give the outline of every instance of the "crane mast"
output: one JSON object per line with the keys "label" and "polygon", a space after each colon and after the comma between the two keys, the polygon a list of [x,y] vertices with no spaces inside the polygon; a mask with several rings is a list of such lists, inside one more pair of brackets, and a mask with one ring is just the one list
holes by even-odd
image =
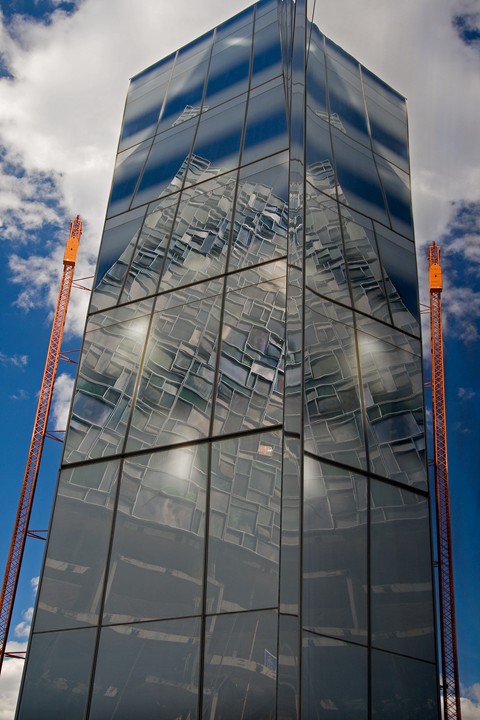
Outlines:
{"label": "crane mast", "polygon": [[36,484],[46,432],[54,385],[60,353],[61,345],[77,255],[82,229],[82,222],[79,215],[70,222],[70,232],[63,259],[63,270],[43,376],[21,492],[0,598],[0,672],[3,663],[15,596],[26,540]]}
{"label": "crane mast", "polygon": [[446,418],[442,324],[442,273],[440,263],[440,247],[433,242],[429,249],[430,318],[432,369],[432,399],[436,501],[440,608],[441,642],[444,712],[445,720],[461,720],[461,716],[455,616],[453,570],[448,473]]}

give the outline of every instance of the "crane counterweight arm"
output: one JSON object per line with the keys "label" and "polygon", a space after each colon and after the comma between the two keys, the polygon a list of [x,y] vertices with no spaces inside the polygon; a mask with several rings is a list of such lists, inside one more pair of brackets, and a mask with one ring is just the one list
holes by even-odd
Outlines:
{"label": "crane counterweight arm", "polygon": [[13,609],[13,605],[24,551],[28,528],[44,442],[58,363],[76,259],[82,230],[82,222],[79,215],[71,221],[69,234],[63,261],[63,270],[44,371],[22,487],[0,598],[0,672],[2,666]]}
{"label": "crane counterweight arm", "polygon": [[433,242],[429,249],[430,309],[432,370],[432,402],[437,529],[439,578],[441,646],[443,680],[444,720],[461,720],[460,695],[457,654],[452,552],[448,471],[444,369],[441,295],[443,287],[440,259],[440,247]]}

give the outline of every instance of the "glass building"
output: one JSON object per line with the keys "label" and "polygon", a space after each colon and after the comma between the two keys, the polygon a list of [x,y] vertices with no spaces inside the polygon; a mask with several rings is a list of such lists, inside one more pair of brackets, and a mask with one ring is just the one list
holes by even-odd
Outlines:
{"label": "glass building", "polygon": [[302,0],[263,0],[132,79],[126,103],[113,182],[69,424],[17,719],[301,720],[436,719],[439,714],[418,292],[410,196],[405,100],[320,32]]}

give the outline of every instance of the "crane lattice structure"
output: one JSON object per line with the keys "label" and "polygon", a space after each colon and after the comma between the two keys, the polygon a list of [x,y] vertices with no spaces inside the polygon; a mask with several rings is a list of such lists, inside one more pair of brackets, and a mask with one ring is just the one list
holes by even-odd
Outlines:
{"label": "crane lattice structure", "polygon": [[429,249],[430,315],[432,370],[432,401],[434,444],[434,456],[438,552],[441,638],[444,714],[445,720],[461,720],[460,698],[456,636],[453,571],[448,473],[446,418],[442,324],[442,275],[440,263],[440,247],[433,242]]}
{"label": "crane lattice structure", "polygon": [[82,222],[79,215],[70,223],[70,233],[63,258],[63,270],[44,371],[22,487],[0,598],[0,672],[3,663],[13,607],[28,530],[28,528],[44,442],[47,432],[47,425],[60,353],[62,340],[77,254],[82,230]]}

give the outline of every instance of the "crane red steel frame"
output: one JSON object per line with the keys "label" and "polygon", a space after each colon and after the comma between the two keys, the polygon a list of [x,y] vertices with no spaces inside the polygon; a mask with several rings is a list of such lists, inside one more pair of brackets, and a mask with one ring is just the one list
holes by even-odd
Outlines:
{"label": "crane red steel frame", "polygon": [[432,370],[432,398],[436,503],[439,578],[441,646],[443,680],[444,720],[460,720],[461,716],[455,617],[453,569],[448,472],[445,390],[444,385],[444,369],[441,296],[442,290],[442,275],[440,263],[440,247],[433,242],[429,250],[430,314]]}
{"label": "crane red steel frame", "polygon": [[23,555],[44,442],[47,431],[47,424],[61,347],[61,345],[77,255],[82,229],[82,222],[79,215],[70,222],[70,233],[63,258],[63,270],[44,371],[22,487],[0,598],[0,673],[2,667],[13,609],[14,602]]}

